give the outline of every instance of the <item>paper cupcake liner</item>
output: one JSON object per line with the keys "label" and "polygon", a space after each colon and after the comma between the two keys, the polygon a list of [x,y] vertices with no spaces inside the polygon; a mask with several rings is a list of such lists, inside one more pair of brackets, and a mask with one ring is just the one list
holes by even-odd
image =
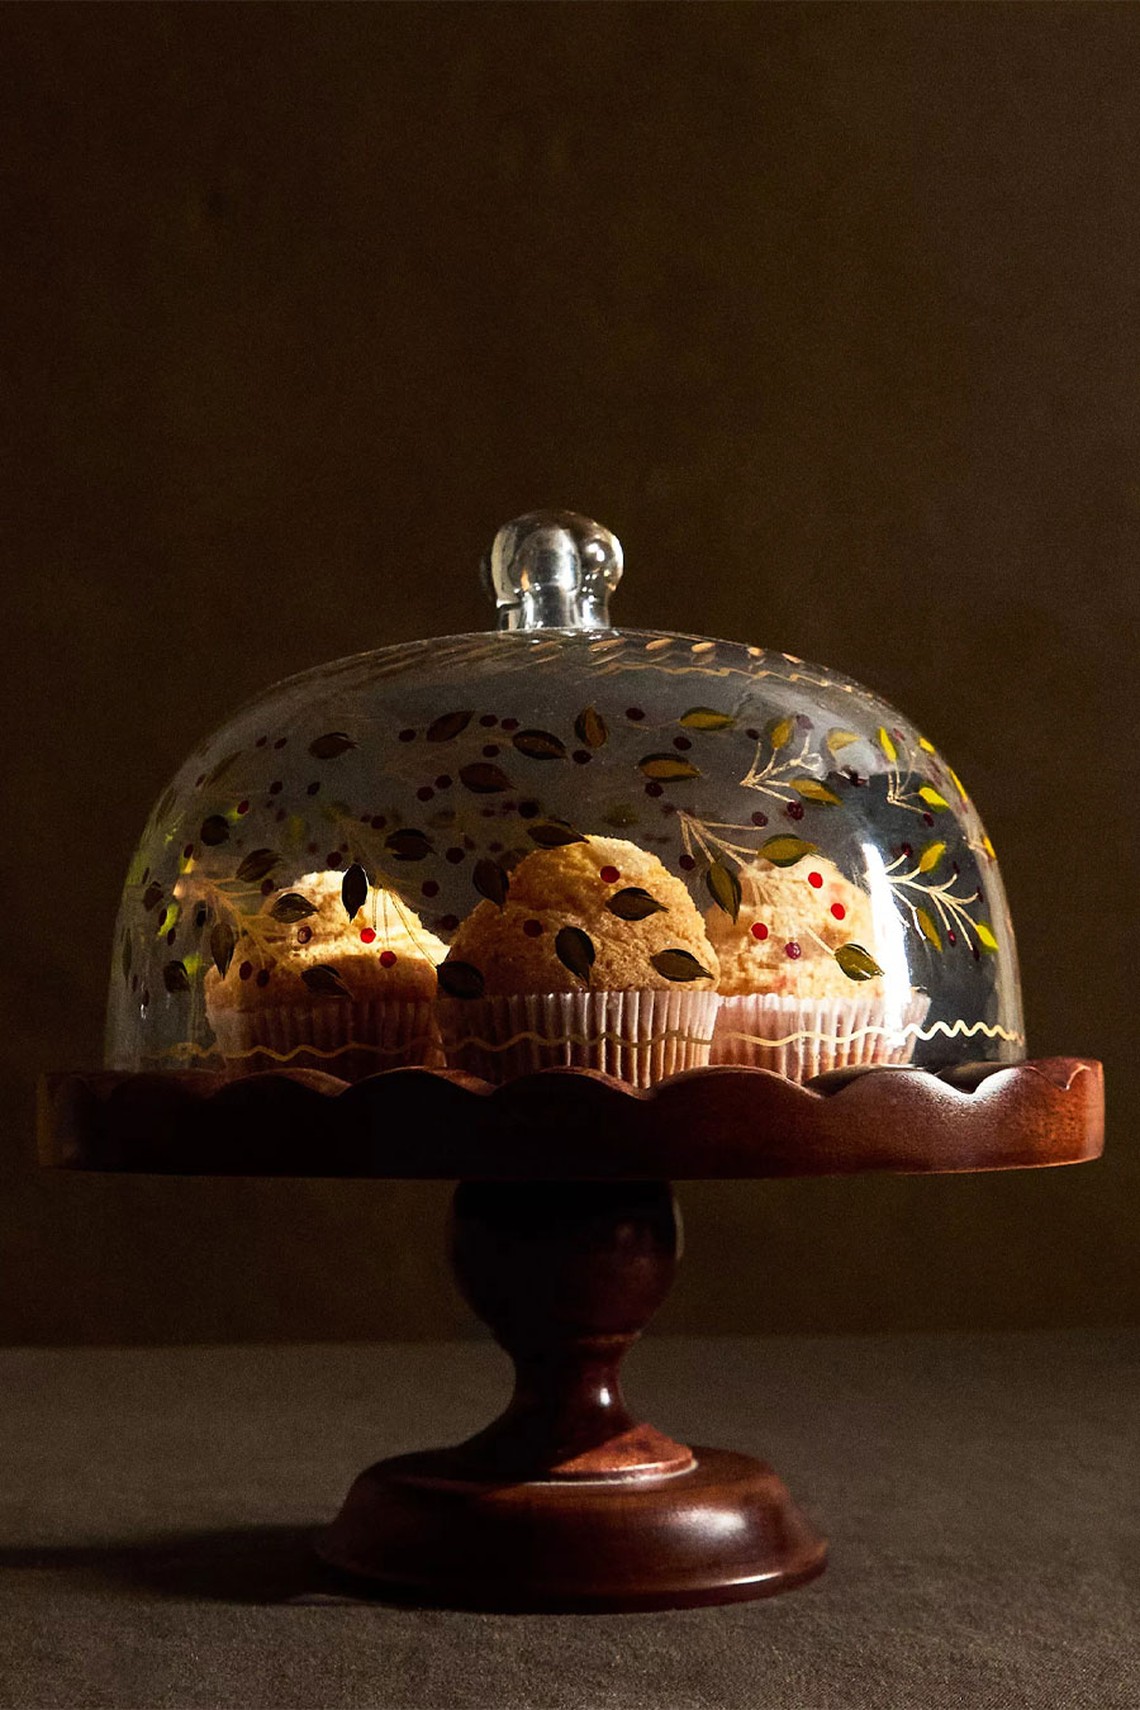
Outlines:
{"label": "paper cupcake liner", "polygon": [[441,998],[436,1006],[448,1065],[496,1083],[547,1067],[561,1066],[597,1069],[641,1088],[674,1074],[707,1064],[720,1000],[716,991],[635,990],[495,996],[471,1000]]}
{"label": "paper cupcake liner", "polygon": [[715,1064],[750,1065],[770,1069],[793,1080],[804,1081],[834,1069],[877,1064],[903,1064],[911,1059],[917,1030],[931,1005],[928,995],[915,991],[901,1011],[879,998],[802,999],[774,994],[753,994],[723,998],[709,1061]]}
{"label": "paper cupcake liner", "polygon": [[442,1066],[442,1051],[431,1001],[339,1000],[313,1004],[267,1005],[241,1010],[221,1010],[210,1017],[220,1049],[229,1066],[246,1073],[277,1068],[312,1068],[354,1081],[387,1068],[407,1066]]}

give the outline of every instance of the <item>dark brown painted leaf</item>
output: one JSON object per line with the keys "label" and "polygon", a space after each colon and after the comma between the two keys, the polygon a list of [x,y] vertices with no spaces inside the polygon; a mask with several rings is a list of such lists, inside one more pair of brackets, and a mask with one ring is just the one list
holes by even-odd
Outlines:
{"label": "dark brown painted leaf", "polygon": [[204,820],[200,828],[199,837],[202,842],[211,848],[222,844],[228,840],[230,829],[227,821],[221,815],[211,815]]}
{"label": "dark brown painted leaf", "polygon": [[450,997],[467,1000],[477,999],[483,996],[485,983],[482,973],[473,965],[460,961],[445,960],[437,970],[439,989]]}
{"label": "dark brown painted leaf", "polygon": [[484,858],[477,862],[473,871],[473,884],[478,893],[501,908],[506,900],[509,888],[509,877],[500,864],[492,859]]}
{"label": "dark brown painted leaf", "polygon": [[173,960],[164,965],[163,972],[164,985],[168,993],[175,994],[187,992],[190,988],[190,977],[184,964],[179,960]]}
{"label": "dark brown painted leaf", "polygon": [[219,974],[224,978],[232,959],[236,943],[235,933],[229,924],[218,920],[211,930],[209,942],[211,956]]}
{"label": "dark brown painted leaf", "polygon": [[582,835],[564,822],[556,821],[541,821],[527,826],[528,836],[542,848],[554,848],[586,840]]}
{"label": "dark brown painted leaf", "polygon": [[163,887],[153,880],[148,886],[143,897],[143,909],[148,912],[154,909],[163,897]]}
{"label": "dark brown painted leaf", "polygon": [[510,780],[500,768],[488,762],[478,762],[463,766],[459,772],[460,781],[474,793],[482,794],[497,793],[509,790],[511,786]]}
{"label": "dark brown painted leaf", "polygon": [[662,951],[651,957],[652,965],[662,976],[671,981],[685,982],[713,977],[692,954],[682,948],[671,948]]}
{"label": "dark brown painted leaf", "polygon": [[566,752],[565,746],[558,737],[549,732],[536,729],[528,729],[517,732],[512,739],[514,748],[528,758],[536,760],[555,760],[565,758]]}
{"label": "dark brown painted leaf", "polygon": [[329,732],[315,739],[309,744],[309,753],[315,758],[322,760],[332,760],[357,747],[355,741],[343,732]]}
{"label": "dark brown painted leaf", "polygon": [[611,896],[606,903],[607,910],[618,918],[627,921],[639,921],[664,910],[665,906],[659,902],[645,889],[638,887],[626,887]]}
{"label": "dark brown painted leaf", "polygon": [[699,769],[687,759],[676,753],[658,753],[645,756],[639,763],[639,768],[646,777],[656,781],[671,781],[695,778],[701,775]]}
{"label": "dark brown painted leaf", "polygon": [[597,749],[604,745],[608,737],[608,729],[603,717],[592,705],[579,714],[574,725],[575,733],[581,742],[590,749]]}
{"label": "dark brown painted leaf", "polygon": [[684,713],[679,721],[684,727],[704,731],[717,731],[731,728],[735,721],[733,715],[705,707],[694,707]]}
{"label": "dark brown painted leaf", "polygon": [[474,715],[473,709],[446,713],[432,722],[425,733],[427,742],[440,743],[452,740],[465,729]]}
{"label": "dark brown painted leaf", "polygon": [[555,951],[560,961],[574,974],[587,984],[596,953],[594,945],[587,933],[577,927],[564,927],[558,933],[555,940]]}
{"label": "dark brown painted leaf", "polygon": [[342,881],[341,892],[342,902],[350,922],[366,902],[370,887],[370,881],[364,868],[358,863],[353,863],[346,871]]}
{"label": "dark brown painted leaf", "polygon": [[740,880],[736,872],[720,861],[715,861],[706,872],[706,886],[714,903],[736,923],[742,900],[742,889]]}
{"label": "dark brown painted leaf", "polygon": [[421,831],[409,828],[394,832],[387,837],[385,846],[397,860],[414,861],[421,860],[431,853],[432,845],[430,839]]}
{"label": "dark brown painted leaf", "polygon": [[289,892],[277,899],[270,911],[271,917],[280,922],[292,924],[305,919],[317,912],[316,906],[299,892]]}
{"label": "dark brown painted leaf", "polygon": [[124,981],[129,981],[133,957],[133,947],[131,938],[129,934],[125,934],[122,940],[121,953],[121,967]]}
{"label": "dark brown painted leaf", "polygon": [[266,848],[259,848],[248,853],[239,864],[236,875],[239,881],[253,883],[264,879],[280,861],[281,857],[276,851]]}
{"label": "dark brown painted leaf", "polygon": [[344,985],[338,971],[330,965],[321,964],[302,971],[301,977],[307,988],[317,994],[349,996],[350,994]]}
{"label": "dark brown painted leaf", "polygon": [[205,781],[205,786],[209,787],[219,782],[233,767],[241,755],[241,749],[230,753],[215,765],[208,775]]}

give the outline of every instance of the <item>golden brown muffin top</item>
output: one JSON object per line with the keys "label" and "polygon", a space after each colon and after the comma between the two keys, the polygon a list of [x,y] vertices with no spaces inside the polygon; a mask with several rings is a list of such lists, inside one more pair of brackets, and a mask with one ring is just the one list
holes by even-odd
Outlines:
{"label": "golden brown muffin top", "polygon": [[[826,859],[813,853],[790,867],[779,867],[759,858],[740,872],[741,902],[737,919],[716,905],[706,912],[705,924],[720,961],[720,991],[724,996],[770,993],[816,999],[882,995],[884,984],[881,976],[862,977],[874,964],[874,933],[870,898]],[[853,944],[870,954],[870,965],[849,951],[844,958],[858,974],[854,979],[846,972],[835,952]]]}

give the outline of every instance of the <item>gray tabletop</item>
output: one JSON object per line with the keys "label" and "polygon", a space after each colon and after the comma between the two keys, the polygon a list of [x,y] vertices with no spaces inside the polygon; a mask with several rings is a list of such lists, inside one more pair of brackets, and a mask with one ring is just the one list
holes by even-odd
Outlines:
{"label": "gray tabletop", "polygon": [[506,1361],[489,1343],[124,1350],[14,1350],[0,1354],[4,1526],[0,1543],[0,1703],[26,1710],[42,1707],[421,1707],[425,1710],[842,1710],[942,1709],[1135,1710],[1140,1703],[1140,1577],[1137,1558],[1138,1334],[1115,1332],[1065,1335],[648,1340],[629,1360],[629,1398],[664,1427],[693,1439],[765,1454],[831,1541],[832,1563],[823,1580],[780,1599],[702,1611],[626,1616],[501,1616],[391,1608],[322,1593],[309,1565],[308,1536],[336,1507],[354,1472],[380,1455],[459,1438],[485,1422],[506,1389]]}

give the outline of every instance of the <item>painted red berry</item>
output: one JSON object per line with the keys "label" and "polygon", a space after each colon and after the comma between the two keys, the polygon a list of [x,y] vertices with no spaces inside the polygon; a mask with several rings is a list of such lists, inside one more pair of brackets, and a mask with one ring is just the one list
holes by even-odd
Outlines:
{"label": "painted red berry", "polygon": [[380,953],[379,961],[382,967],[389,968],[395,965],[397,961],[397,956],[392,950],[386,950]]}
{"label": "painted red berry", "polygon": [[804,808],[802,804],[798,802],[792,802],[786,805],[785,811],[788,817],[796,821],[801,820],[804,816]]}
{"label": "painted red berry", "polygon": [[846,916],[846,909],[843,904],[836,902],[831,905],[830,912],[837,921],[842,921]]}
{"label": "painted red berry", "polygon": [[536,938],[542,935],[544,930],[541,922],[536,919],[529,919],[524,923],[523,930],[525,935],[532,938]]}
{"label": "painted red berry", "polygon": [[288,738],[282,737],[273,742],[275,750],[281,750],[286,746]]}
{"label": "painted red berry", "polygon": [[366,927],[360,930],[360,941],[366,944],[370,944],[374,942],[377,936],[375,930],[370,927]]}
{"label": "painted red berry", "polygon": [[430,801],[433,797],[435,792],[431,786],[422,786],[416,791],[417,799],[423,802]]}
{"label": "painted red berry", "polygon": [[440,888],[438,882],[434,880],[427,880],[422,884],[421,889],[423,895],[428,898],[434,898],[438,893]]}
{"label": "painted red berry", "polygon": [[519,720],[512,718],[506,718],[501,721],[503,731],[512,732],[518,729],[519,725]]}
{"label": "painted red berry", "polygon": [[298,927],[296,936],[298,944],[306,944],[312,939],[313,935],[312,929],[307,925],[302,925]]}
{"label": "painted red berry", "polygon": [[244,961],[239,968],[239,977],[242,981],[246,981],[250,979],[253,973],[253,969],[252,964],[248,961]]}
{"label": "painted red berry", "polygon": [[801,946],[795,940],[789,940],[785,946],[785,953],[788,958],[794,960],[799,959],[802,954]]}
{"label": "painted red berry", "polygon": [[264,748],[268,742],[268,737],[264,735],[257,739],[255,746],[258,748]]}
{"label": "painted red berry", "polygon": [[449,863],[454,864],[459,864],[465,859],[465,851],[461,848],[456,846],[449,848],[446,852],[446,858]]}
{"label": "painted red berry", "polygon": [[636,722],[643,720],[645,716],[644,710],[638,707],[629,707],[626,712],[627,719]]}
{"label": "painted red berry", "polygon": [[451,787],[453,781],[450,775],[442,774],[435,779],[435,788],[442,791]]}
{"label": "painted red berry", "polygon": [[822,874],[817,871],[811,871],[808,876],[808,882],[814,889],[818,889],[822,888],[824,882]]}
{"label": "painted red berry", "polygon": [[679,860],[679,866],[686,871],[694,871],[696,864],[695,858],[687,854],[683,854]]}
{"label": "painted red berry", "polygon": [[269,794],[274,796],[280,793],[283,788],[283,780],[274,780],[269,787]]}
{"label": "painted red berry", "polygon": [[268,985],[270,978],[269,970],[264,968],[258,971],[255,984],[259,987],[263,988]]}
{"label": "painted red berry", "polygon": [[579,749],[572,752],[572,759],[575,764],[582,765],[588,764],[592,761],[593,755],[587,750]]}
{"label": "painted red berry", "polygon": [[495,726],[498,721],[496,715],[489,714],[481,715],[480,722],[481,726],[489,728]]}
{"label": "painted red berry", "polygon": [[663,793],[663,787],[660,783],[654,782],[650,782],[645,787],[645,792],[647,796],[655,798],[660,797]]}
{"label": "painted red berry", "polygon": [[404,729],[399,732],[398,740],[403,743],[408,743],[415,740],[416,734],[415,729]]}
{"label": "painted red berry", "polygon": [[448,932],[454,931],[458,928],[459,920],[457,916],[450,914],[440,918],[438,926],[441,931]]}
{"label": "painted red berry", "polygon": [[600,876],[603,881],[611,884],[617,882],[620,877],[620,871],[611,865],[606,865],[600,871]]}
{"label": "painted red berry", "polygon": [[755,922],[751,927],[751,934],[756,940],[761,941],[766,940],[770,932],[766,924],[759,922]]}
{"label": "painted red berry", "polygon": [[751,816],[751,821],[753,825],[760,827],[768,826],[769,821],[769,816],[765,813],[761,811],[754,811]]}
{"label": "painted red berry", "polygon": [[339,869],[343,864],[343,857],[339,851],[335,850],[329,852],[326,857],[326,867],[333,869]]}
{"label": "painted red berry", "polygon": [[673,739],[673,746],[680,751],[684,752],[690,750],[692,746],[691,740],[683,736],[679,736]]}
{"label": "painted red berry", "polygon": [[238,805],[236,810],[239,816],[246,814],[249,810],[250,804],[248,800],[242,800]]}

